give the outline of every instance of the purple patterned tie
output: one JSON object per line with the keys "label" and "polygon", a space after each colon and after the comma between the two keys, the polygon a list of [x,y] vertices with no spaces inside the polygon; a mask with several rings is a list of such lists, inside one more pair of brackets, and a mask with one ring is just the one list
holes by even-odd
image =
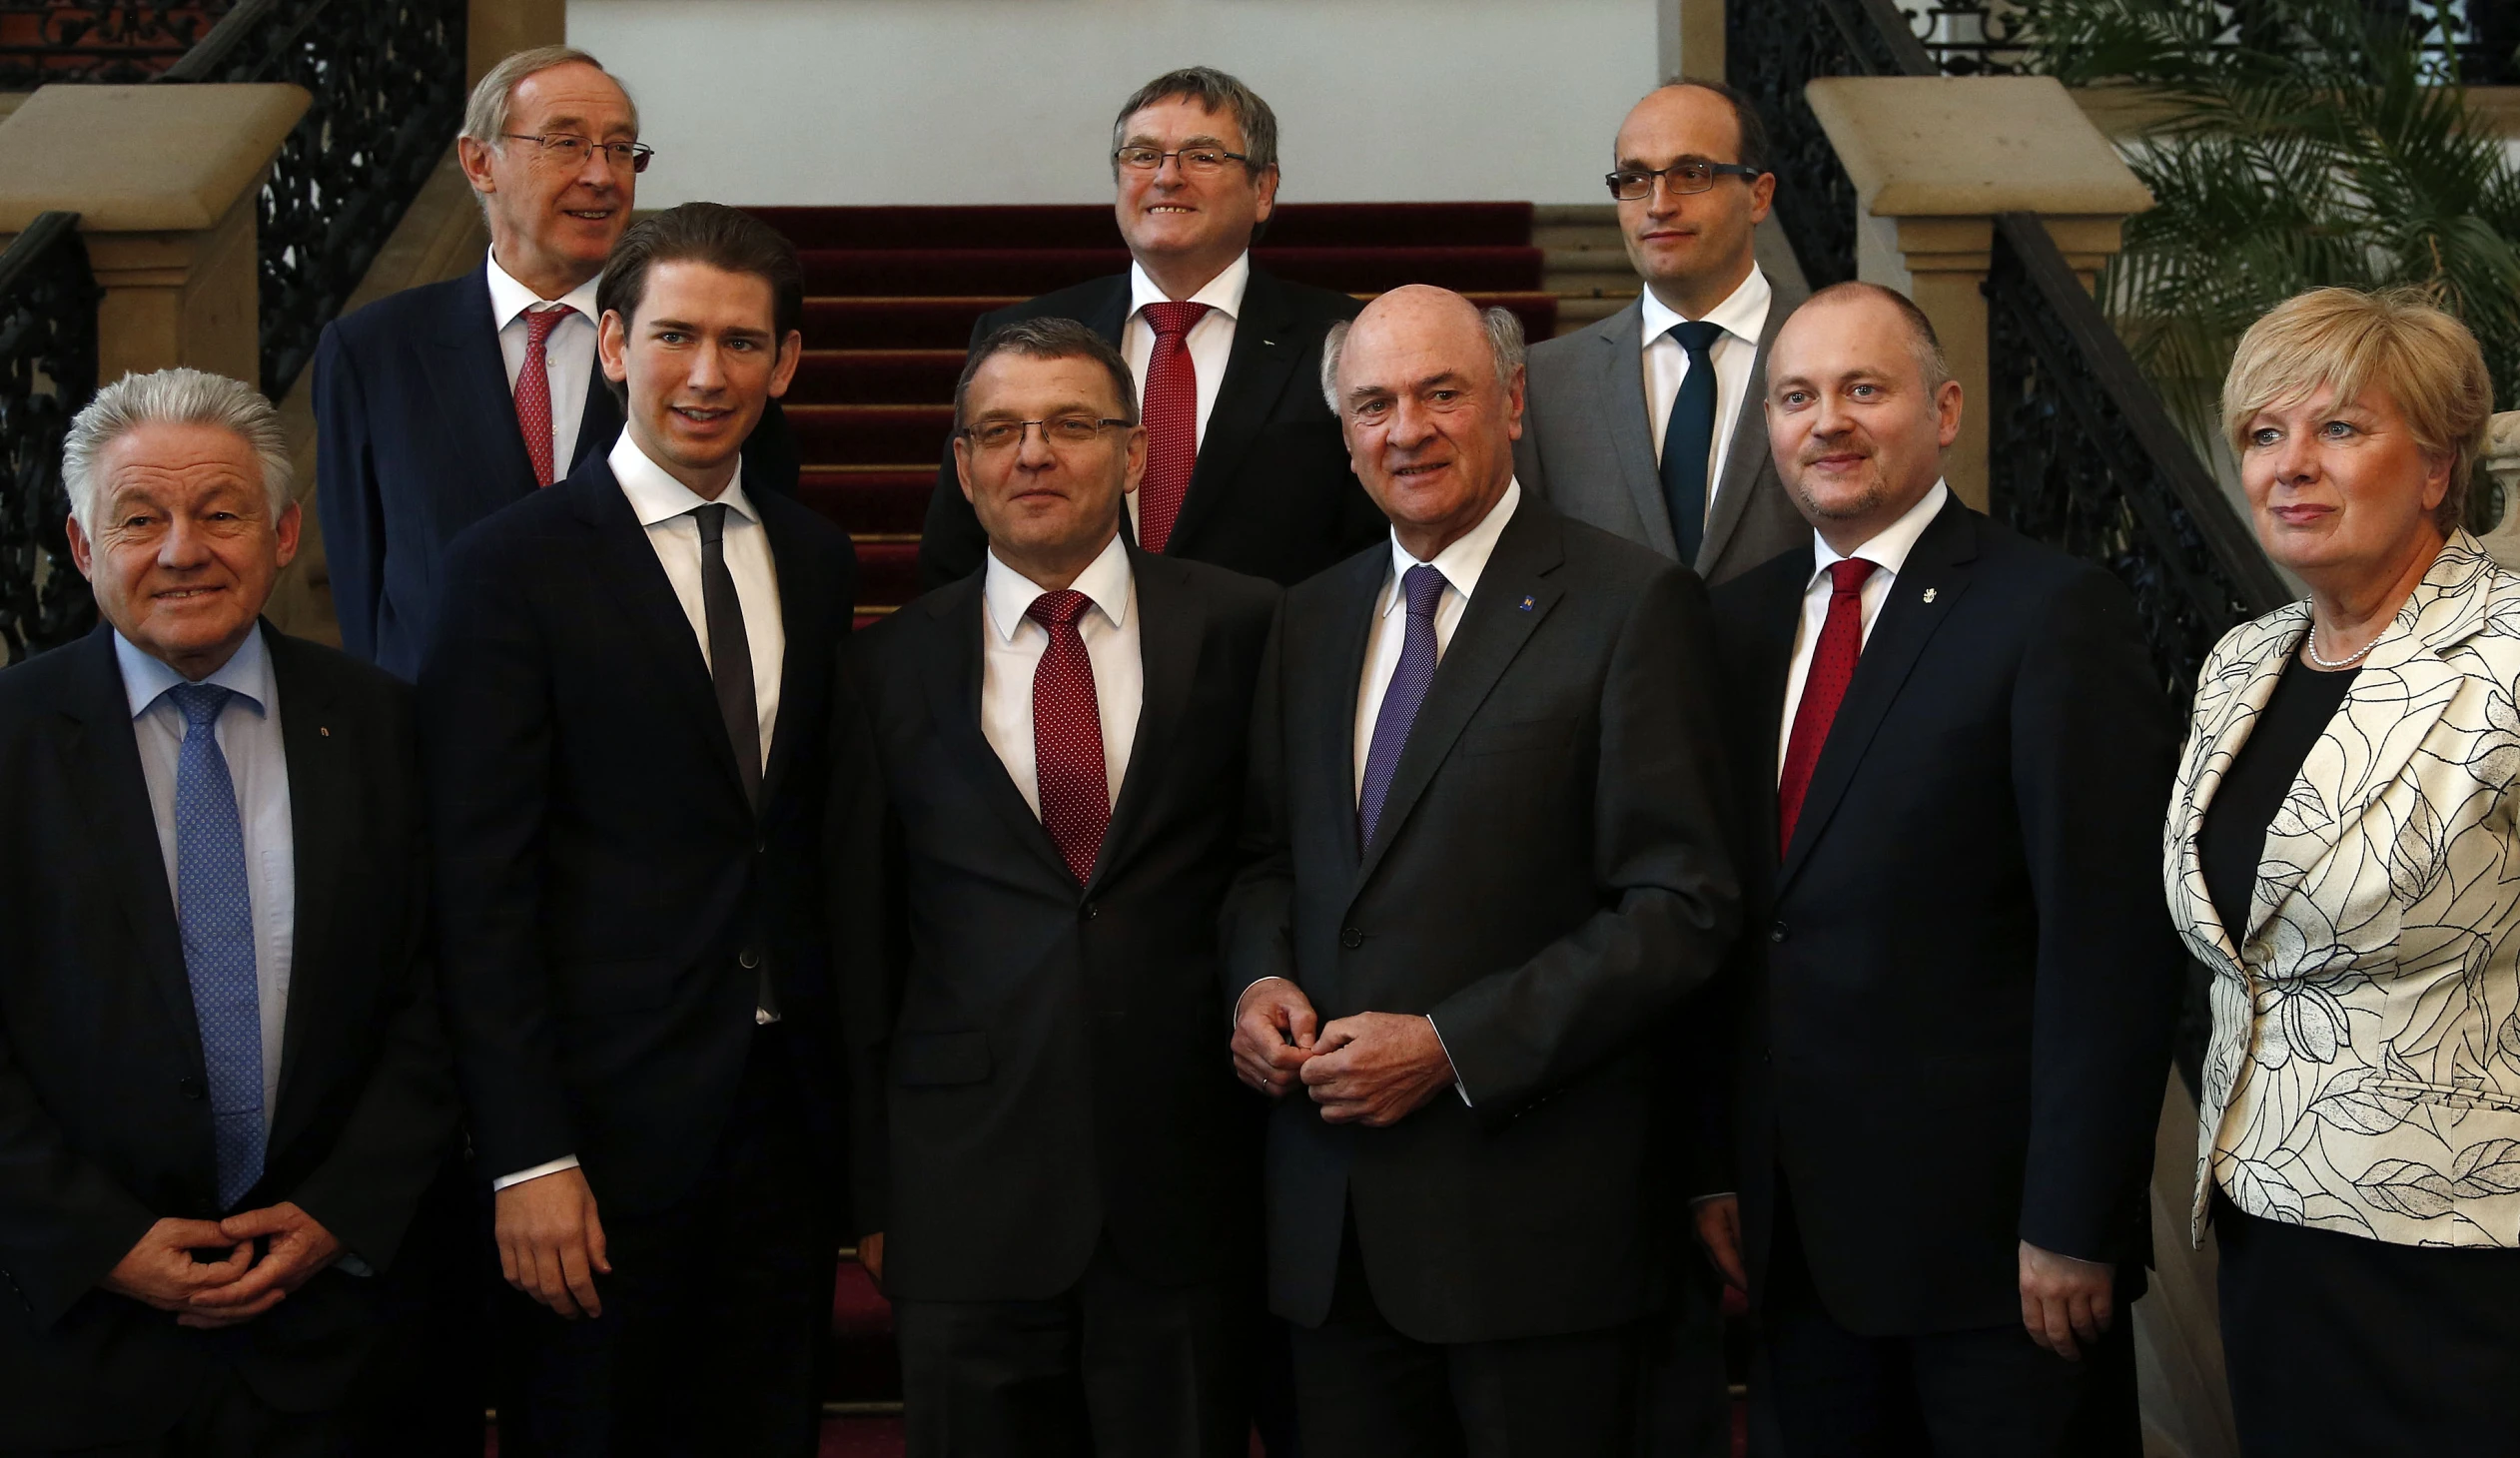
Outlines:
{"label": "purple patterned tie", "polygon": [[1377,714],[1359,798],[1359,848],[1370,848],[1398,763],[1437,666],[1435,611],[1448,582],[1434,566],[1422,563],[1410,568],[1402,578],[1407,615],[1400,659],[1391,676]]}

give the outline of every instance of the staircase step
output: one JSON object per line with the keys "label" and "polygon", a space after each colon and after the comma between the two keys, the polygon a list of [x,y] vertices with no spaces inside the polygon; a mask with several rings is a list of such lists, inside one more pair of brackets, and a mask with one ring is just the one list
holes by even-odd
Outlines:
{"label": "staircase step", "polygon": [[[1032,296],[1124,272],[1131,266],[1126,250],[1118,248],[941,249],[824,249],[802,252],[807,294],[815,296],[909,295],[938,296],[960,291]],[[1545,265],[1542,251],[1532,247],[1290,248],[1270,245],[1254,250],[1255,262],[1288,281],[1353,292],[1377,292],[1413,283],[1433,284],[1466,292],[1538,289]]]}
{"label": "staircase step", "polygon": [[951,429],[953,412],[950,402],[927,404],[899,403],[867,404],[788,404],[784,410],[801,458],[819,464],[897,464],[926,459],[941,459]]}
{"label": "staircase step", "polygon": [[[747,210],[787,235],[800,250],[939,248],[1096,249],[1122,246],[1113,207],[1093,205],[784,208],[768,207]],[[1520,246],[1531,242],[1534,211],[1529,203],[1423,203],[1377,204],[1287,204],[1276,208],[1264,231],[1264,244],[1273,247],[1435,247]]]}
{"label": "staircase step", "polygon": [[951,398],[965,360],[965,348],[960,347],[918,350],[820,349],[805,351],[790,389],[790,397],[803,401],[844,403],[927,402]]}
{"label": "staircase step", "polygon": [[916,533],[922,529],[929,498],[937,479],[936,463],[891,465],[807,465],[800,474],[799,499],[845,529],[868,533],[889,534]]}
{"label": "staircase step", "polygon": [[807,346],[817,349],[888,350],[967,349],[974,326],[983,314],[1023,302],[1027,295],[996,296],[835,297],[807,298],[803,330]]}
{"label": "staircase step", "polygon": [[[858,603],[861,609],[869,607],[894,608],[911,601],[919,595],[918,566],[918,541],[916,537],[871,540],[861,535],[855,544],[859,568]],[[889,1330],[888,1307],[885,1328]]]}

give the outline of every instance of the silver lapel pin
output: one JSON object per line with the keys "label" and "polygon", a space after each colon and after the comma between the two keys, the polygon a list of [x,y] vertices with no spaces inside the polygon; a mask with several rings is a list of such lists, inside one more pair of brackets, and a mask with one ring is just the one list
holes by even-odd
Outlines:
{"label": "silver lapel pin", "polygon": [[1937,589],[1930,587],[1924,591],[1922,600],[1927,603],[1932,603],[1936,600],[1937,594]]}

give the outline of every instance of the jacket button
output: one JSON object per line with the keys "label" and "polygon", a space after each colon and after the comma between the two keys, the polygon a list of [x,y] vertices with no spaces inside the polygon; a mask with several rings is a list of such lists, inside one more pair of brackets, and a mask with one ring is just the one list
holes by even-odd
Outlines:
{"label": "jacket button", "polygon": [[1786,924],[1777,921],[1772,927],[1769,934],[1772,943],[1782,943],[1786,941],[1788,934]]}
{"label": "jacket button", "polygon": [[739,953],[738,962],[741,967],[748,970],[757,968],[760,963],[760,954],[755,948],[747,947]]}
{"label": "jacket button", "polygon": [[1089,921],[1096,919],[1099,915],[1099,904],[1089,901],[1082,906],[1082,919]]}
{"label": "jacket button", "polygon": [[1364,940],[1363,934],[1357,929],[1350,927],[1341,930],[1340,941],[1343,947],[1351,950],[1360,948]]}
{"label": "jacket button", "polygon": [[206,1095],[206,1087],[201,1079],[189,1076],[180,1080],[177,1087],[182,1096],[190,1100],[202,1100]]}

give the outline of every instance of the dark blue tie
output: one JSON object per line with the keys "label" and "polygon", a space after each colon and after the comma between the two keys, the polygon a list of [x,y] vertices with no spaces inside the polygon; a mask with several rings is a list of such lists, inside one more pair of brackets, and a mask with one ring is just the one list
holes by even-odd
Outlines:
{"label": "dark blue tie", "polygon": [[1447,581],[1435,567],[1421,563],[1410,568],[1402,578],[1407,613],[1400,659],[1391,676],[1377,714],[1359,798],[1359,848],[1370,848],[1402,752],[1437,665],[1435,613]]}
{"label": "dark blue tie", "polygon": [[1706,321],[1676,323],[1667,333],[1684,351],[1688,366],[1676,393],[1664,435],[1659,472],[1681,563],[1694,565],[1702,542],[1708,497],[1708,470],[1713,447],[1716,412],[1716,382],[1710,356],[1711,347],[1723,334],[1722,327]]}
{"label": "dark blue tie", "polygon": [[218,1195],[222,1210],[232,1209],[262,1176],[266,1148],[262,1036],[254,932],[247,865],[234,782],[216,735],[216,723],[232,692],[215,684],[182,684],[166,691],[187,722],[176,776],[177,897],[182,946],[205,1061],[214,1124]]}

